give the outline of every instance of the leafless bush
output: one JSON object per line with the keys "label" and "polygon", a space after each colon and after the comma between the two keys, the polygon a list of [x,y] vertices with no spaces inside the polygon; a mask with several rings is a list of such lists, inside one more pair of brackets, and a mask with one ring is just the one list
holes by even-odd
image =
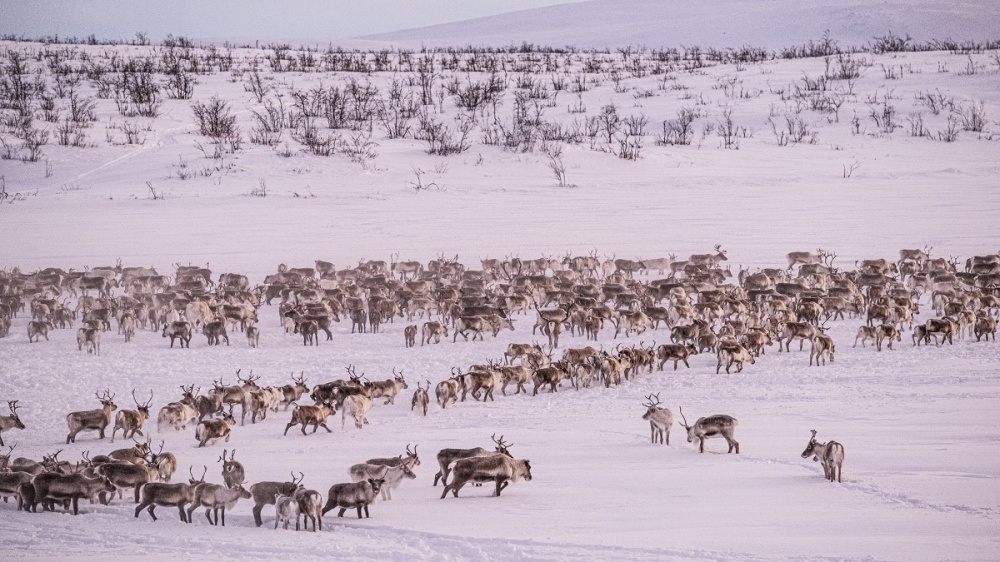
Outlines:
{"label": "leafless bush", "polygon": [[178,66],[167,73],[167,78],[166,87],[167,97],[171,99],[191,99],[194,90],[194,86],[197,82],[191,74],[186,72]]}
{"label": "leafless bush", "polygon": [[428,145],[426,150],[428,154],[446,155],[462,153],[469,148],[469,136],[473,128],[472,119],[460,117],[456,118],[454,127],[437,121],[430,117],[426,110],[418,115],[419,126],[414,138],[425,141]]}
{"label": "leafless bush", "polygon": [[875,123],[876,127],[885,133],[890,134],[900,127],[896,121],[896,111],[895,106],[889,104],[888,95],[880,106],[874,106],[870,108],[870,116]]}
{"label": "leafless bush", "polygon": [[72,92],[69,97],[69,120],[78,125],[85,126],[89,125],[97,120],[96,111],[96,102],[90,98],[81,98],[77,92]]}
{"label": "leafless bush", "polygon": [[119,112],[122,116],[129,117],[139,116],[148,117],[157,117],[160,103],[159,98],[159,87],[151,71],[141,69],[123,72],[120,76],[113,79],[114,97]]}
{"label": "leafless bush", "polygon": [[900,37],[890,32],[887,36],[876,37],[870,47],[873,53],[880,54],[894,52],[903,52],[912,50],[912,39],[908,34],[904,37]]}
{"label": "leafless bush", "polygon": [[953,142],[957,140],[960,130],[960,120],[953,115],[948,115],[947,122],[947,127],[943,130],[937,132],[937,139],[942,142]]}
{"label": "leafless bush", "polygon": [[908,114],[907,121],[910,127],[910,137],[921,137],[930,136],[929,132],[924,125],[922,113],[917,112]]}
{"label": "leafless bush", "polygon": [[[131,120],[118,123],[111,122],[106,130],[106,139],[110,144],[143,145],[152,129],[150,124],[144,126],[137,120]],[[117,140],[111,131],[115,130],[120,131],[124,138],[121,140]]]}
{"label": "leafless bush", "polygon": [[28,162],[37,162],[40,158],[42,154],[41,147],[48,143],[49,137],[49,131],[39,128],[29,128],[24,132],[23,141],[23,147],[27,154],[22,156],[22,160]]}
{"label": "leafless bush", "polygon": [[618,146],[617,154],[619,158],[629,160],[638,160],[641,155],[641,151],[643,147],[645,133],[645,128],[648,123],[648,119],[643,115],[637,116],[629,116],[622,121],[621,132],[617,135],[616,139]]}
{"label": "leafless bush", "polygon": [[325,134],[320,132],[315,126],[311,119],[303,119],[296,130],[292,134],[292,138],[297,142],[304,145],[312,154],[319,156],[329,156],[337,150],[343,142],[341,136],[334,134]]}
{"label": "leafless bush", "polygon": [[236,118],[226,101],[214,95],[207,103],[199,102],[192,103],[191,107],[199,127],[199,133],[212,139],[214,143],[226,145],[231,152],[239,149],[242,143],[242,139],[240,131],[236,124]]}
{"label": "leafless bush", "polygon": [[430,182],[426,184],[423,183],[423,177],[426,172],[419,168],[411,168],[415,176],[415,181],[409,182],[410,187],[414,189],[415,192],[425,191],[433,188],[436,189],[441,189],[436,182]]}
{"label": "leafless bush", "polygon": [[953,97],[946,96],[937,89],[934,93],[919,91],[916,95],[917,101],[927,106],[934,115],[939,115],[942,110],[951,111],[955,110],[955,103]]}
{"label": "leafless bush", "polygon": [[987,123],[984,101],[980,101],[978,106],[972,101],[968,107],[958,106],[957,111],[961,119],[963,130],[975,132],[983,132]]}
{"label": "leafless bush", "polygon": [[65,119],[56,127],[57,139],[58,144],[62,146],[85,147],[87,138],[83,128],[80,124],[69,119]]}
{"label": "leafless bush", "polygon": [[677,110],[677,118],[663,121],[663,131],[656,144],[665,145],[690,145],[694,135],[694,129],[693,124],[698,115],[697,111],[691,108],[684,107]]}
{"label": "leafless bush", "polygon": [[369,160],[377,159],[379,143],[372,141],[372,133],[369,131],[360,131],[350,135],[349,140],[344,142],[342,150],[352,161],[363,164]]}
{"label": "leafless bush", "polygon": [[255,70],[246,74],[246,81],[243,85],[245,91],[254,95],[258,103],[262,103],[267,94],[270,92],[271,88],[260,75],[258,71]]}
{"label": "leafless bush", "polygon": [[546,147],[545,153],[549,160],[548,166],[557,180],[560,187],[567,187],[566,174],[566,168],[562,159],[563,147],[558,145],[551,145]]}
{"label": "leafless bush", "polygon": [[775,119],[769,118],[776,141],[779,146],[786,146],[790,143],[799,143],[816,144],[818,133],[810,129],[809,125],[798,115],[787,114],[783,117],[785,122],[783,128],[780,129]]}
{"label": "leafless bush", "polygon": [[725,108],[722,113],[722,117],[717,120],[717,134],[722,139],[724,148],[729,149],[739,149],[739,128],[732,119],[733,108]]}
{"label": "leafless bush", "polygon": [[280,142],[282,131],[288,124],[287,118],[281,98],[265,100],[262,110],[252,110],[251,115],[253,122],[249,134],[249,139],[251,143],[268,146],[275,146]]}
{"label": "leafless bush", "polygon": [[255,197],[260,197],[262,198],[267,196],[267,186],[265,178],[259,178],[257,187],[251,189],[248,195]]}

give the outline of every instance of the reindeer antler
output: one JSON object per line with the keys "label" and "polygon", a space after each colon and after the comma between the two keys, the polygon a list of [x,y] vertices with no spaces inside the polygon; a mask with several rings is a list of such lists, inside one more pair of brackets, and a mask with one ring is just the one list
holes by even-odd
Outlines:
{"label": "reindeer antler", "polygon": [[684,427],[689,429],[689,427],[684,416],[683,412],[682,407],[679,407],[679,411],[683,420],[683,424],[682,424]]}

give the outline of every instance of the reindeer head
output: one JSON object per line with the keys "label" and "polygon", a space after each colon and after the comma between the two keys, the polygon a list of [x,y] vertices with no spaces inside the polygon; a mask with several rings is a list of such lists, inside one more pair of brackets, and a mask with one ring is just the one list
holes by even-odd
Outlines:
{"label": "reindeer head", "polygon": [[646,397],[648,402],[643,404],[647,409],[646,413],[642,417],[642,419],[647,420],[659,410],[658,406],[661,404],[660,400],[658,394],[651,394]]}
{"label": "reindeer head", "polygon": [[197,485],[205,482],[205,477],[207,473],[207,465],[204,465],[203,475],[199,478],[194,477],[193,472],[193,467],[189,467],[189,472],[190,476],[189,485]]}
{"label": "reindeer head", "polygon": [[394,377],[394,380],[402,383],[402,388],[407,389],[408,387],[405,381],[402,368],[397,375],[395,368],[392,369]]}
{"label": "reindeer head", "polygon": [[111,393],[108,388],[102,395],[94,394],[101,403],[104,408],[108,408],[112,411],[117,409],[117,405],[113,401],[115,395]]}
{"label": "reindeer head", "polygon": [[10,412],[10,418],[14,423],[14,428],[21,429],[25,429],[24,425],[20,419],[17,413],[18,405],[18,400],[8,401],[8,405]]}
{"label": "reindeer head", "polygon": [[138,412],[145,415],[147,418],[149,415],[149,409],[153,398],[153,394],[151,390],[150,398],[147,402],[143,403],[139,403],[135,396],[135,391],[133,388],[132,395],[133,399],[136,405]]}
{"label": "reindeer head", "polygon": [[818,457],[815,450],[819,444],[816,439],[817,430],[811,430],[811,438],[805,450],[801,453],[801,458],[807,458],[810,456],[814,456],[814,461],[818,461]]}
{"label": "reindeer head", "polygon": [[409,443],[406,448],[407,459],[413,459],[413,466],[420,466],[420,461],[417,452],[417,448],[416,444],[411,452]]}
{"label": "reindeer head", "polygon": [[492,439],[496,445],[496,451],[509,457],[513,458],[512,454],[507,450],[514,444],[509,444],[504,441],[504,436],[502,435],[498,440],[493,433]]}
{"label": "reindeer head", "polygon": [[8,446],[8,451],[4,454],[0,454],[0,471],[4,471],[9,469],[10,465],[10,458],[14,449],[15,449],[17,444],[15,443],[14,445]]}

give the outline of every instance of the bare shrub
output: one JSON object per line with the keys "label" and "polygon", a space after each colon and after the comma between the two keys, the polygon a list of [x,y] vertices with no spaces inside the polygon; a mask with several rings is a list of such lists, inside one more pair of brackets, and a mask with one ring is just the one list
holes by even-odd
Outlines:
{"label": "bare shrub", "polygon": [[690,145],[694,135],[694,129],[693,125],[695,120],[698,116],[698,112],[692,108],[684,107],[677,110],[677,119],[667,120],[663,120],[663,130],[661,135],[657,141],[657,144],[664,145]]}
{"label": "bare shrub", "polygon": [[426,150],[428,154],[446,155],[462,153],[470,147],[469,136],[473,128],[472,119],[460,117],[456,118],[454,127],[437,121],[430,117],[427,111],[421,111],[418,116],[419,126],[414,138],[425,141],[428,145]]}
{"label": "bare shrub", "polygon": [[984,102],[980,101],[978,105],[972,101],[968,107],[958,106],[957,112],[961,119],[963,130],[974,132],[984,132],[987,121]]}

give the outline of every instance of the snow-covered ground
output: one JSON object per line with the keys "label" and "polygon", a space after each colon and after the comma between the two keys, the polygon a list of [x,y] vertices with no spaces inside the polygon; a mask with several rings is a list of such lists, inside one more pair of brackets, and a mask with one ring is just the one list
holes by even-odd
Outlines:
{"label": "snow-covered ground", "polygon": [[[170,349],[158,333],[142,332],[129,344],[110,332],[98,358],[77,351],[73,330],[57,330],[47,342],[28,344],[23,315],[0,343],[1,399],[19,399],[28,430],[3,434],[19,455],[37,457],[64,448],[61,459],[108,451],[112,446],[83,433],[76,444],[64,445],[65,413],[95,407],[94,392],[110,388],[125,408],[130,390],[155,392],[154,409],[178,398],[178,385],[234,379],[236,368],[262,375],[262,384],[279,385],[302,370],[312,385],[344,376],[349,363],[375,381],[402,367],[411,386],[394,405],[374,407],[366,428],[281,436],[288,413],[234,429],[231,441],[252,482],[304,472],[307,486],[321,491],[348,478],[347,467],[368,458],[401,454],[407,444],[418,444],[423,463],[390,502],[377,502],[368,520],[326,518],[323,534],[276,532],[267,508],[264,529],[255,529],[247,502],[238,504],[225,529],[210,527],[201,515],[185,526],[171,509],[159,508],[159,522],[133,518],[129,501],[83,508],[84,514],[22,514],[0,505],[5,554],[19,558],[182,556],[200,559],[281,557],[420,560],[515,559],[559,560],[997,559],[1000,500],[997,346],[965,340],[943,347],[911,347],[908,333],[893,352],[850,347],[860,319],[831,322],[838,351],[835,364],[808,368],[808,352],[778,353],[774,347],[741,374],[715,375],[715,357],[695,356],[689,369],[649,373],[621,386],[462,403],[421,417],[407,408],[416,380],[443,381],[453,368],[499,357],[510,342],[531,342],[532,317],[517,317],[516,330],[485,341],[404,348],[400,320],[376,334],[352,335],[347,321],[335,327],[334,341],[307,348],[279,328],[277,306],[263,306],[259,350],[234,335],[231,347],[209,348],[199,334],[189,350]],[[176,263],[209,264],[214,273],[245,272],[257,284],[280,263],[307,267],[320,258],[348,268],[360,259],[430,259],[442,253],[475,268],[482,257],[598,254],[602,257],[685,257],[722,243],[734,267],[784,267],[786,252],[821,247],[838,252],[835,264],[850,267],[857,258],[896,257],[899,248],[933,246],[932,255],[966,257],[1000,249],[997,122],[1000,111],[995,53],[855,54],[863,65],[861,78],[828,84],[844,98],[837,115],[797,107],[788,94],[824,73],[823,58],[720,65],[624,79],[616,92],[609,74],[620,59],[585,77],[599,82],[580,95],[563,90],[542,118],[569,127],[615,103],[617,115],[649,118],[639,161],[620,160],[601,142],[562,145],[568,186],[559,188],[541,151],[515,153],[481,143],[484,117],[461,155],[429,156],[421,139],[389,140],[375,124],[376,157],[309,156],[286,130],[278,150],[251,144],[220,160],[204,158],[188,100],[165,100],[157,119],[135,119],[150,128],[142,145],[109,145],[104,128],[124,123],[112,100],[97,100],[98,123],[85,131],[93,148],[70,148],[48,144],[39,163],[0,161],[8,199],[0,205],[0,266],[30,271],[49,266],[151,265],[168,274]],[[437,449],[489,445],[492,433],[505,435],[516,457],[531,459],[534,480],[511,485],[498,500],[485,488],[465,488],[460,499],[441,499],[432,485]],[[739,419],[740,455],[728,455],[718,440],[699,455],[675,425],[670,446],[651,446],[641,404],[650,392],[689,418],[724,412]],[[271,52],[236,51],[238,71],[198,75],[193,100],[227,99],[246,135],[259,104],[244,88],[246,61]],[[261,73],[291,107],[290,91],[368,80],[382,92],[408,72],[363,74],[270,73],[261,61]],[[812,429],[845,445],[844,484],[825,483],[819,465],[799,457]],[[179,457],[182,468],[209,466],[209,481],[218,482],[222,444],[198,450],[192,432],[156,434]],[[911,136],[907,119],[920,115],[932,137],[981,102],[988,121],[983,133],[962,131],[952,143]],[[684,106],[699,111],[691,146],[656,146],[662,122]],[[781,127],[786,115],[801,118],[817,141],[779,147],[769,116]],[[745,131],[736,150],[723,148],[717,129],[725,108]],[[559,74],[572,81],[585,62],[580,56],[533,77],[546,83]],[[917,97],[938,92],[956,104],[935,116]],[[497,117],[510,120],[517,73],[511,71]],[[450,124],[459,112],[449,95],[431,117]],[[872,118],[891,105],[900,128],[886,132]],[[437,186],[415,191],[416,169]],[[663,330],[625,341],[667,341]],[[583,340],[563,334],[563,346],[583,346]],[[457,74],[460,81],[485,79],[485,73]],[[6,48],[37,50],[40,46],[5,43]],[[86,47],[93,58],[112,49]],[[931,316],[925,297],[920,321]],[[264,181],[267,197],[252,196]],[[600,344],[615,345],[606,329]]]}

